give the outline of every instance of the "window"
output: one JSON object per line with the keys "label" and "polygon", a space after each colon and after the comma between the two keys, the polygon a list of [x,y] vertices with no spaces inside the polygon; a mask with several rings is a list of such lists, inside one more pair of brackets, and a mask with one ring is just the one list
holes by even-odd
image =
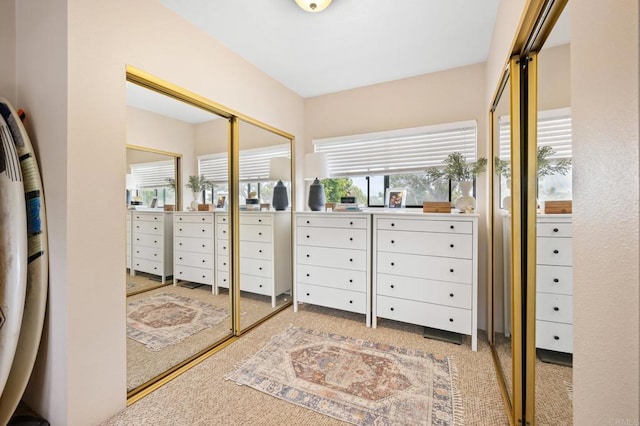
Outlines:
{"label": "window", "polygon": [[175,182],[175,164],[173,160],[166,161],[130,164],[131,173],[135,178],[137,194],[141,199],[143,206],[151,206],[154,198],[156,201],[155,207],[162,207],[166,204],[176,204],[175,195],[175,187],[172,186],[171,182]]}
{"label": "window", "polygon": [[384,206],[384,196],[387,188],[407,188],[407,207],[421,207],[423,201],[448,201],[452,199],[450,181],[428,182],[423,172],[428,167],[441,165],[446,156],[453,152],[462,152],[469,161],[475,161],[477,138],[475,121],[461,122],[388,131],[317,140],[313,141],[315,152],[326,152],[329,169],[333,178],[323,180],[327,202],[340,202],[340,197],[348,195],[355,196],[358,203],[370,206]]}

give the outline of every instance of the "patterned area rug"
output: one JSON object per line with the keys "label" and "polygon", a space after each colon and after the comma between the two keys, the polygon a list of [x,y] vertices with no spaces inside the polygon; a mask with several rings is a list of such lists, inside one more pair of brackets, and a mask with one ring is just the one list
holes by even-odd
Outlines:
{"label": "patterned area rug", "polygon": [[200,331],[220,323],[229,315],[227,309],[217,307],[179,295],[164,293],[128,303],[127,310],[127,336],[143,344],[149,348],[156,351],[175,344]]}
{"label": "patterned area rug", "polygon": [[463,425],[462,403],[457,388],[457,370],[450,358],[440,358],[434,355],[322,332],[290,326],[282,333],[273,337],[270,342],[235,371],[228,374],[225,378],[261,391],[273,396],[352,424],[364,425]]}

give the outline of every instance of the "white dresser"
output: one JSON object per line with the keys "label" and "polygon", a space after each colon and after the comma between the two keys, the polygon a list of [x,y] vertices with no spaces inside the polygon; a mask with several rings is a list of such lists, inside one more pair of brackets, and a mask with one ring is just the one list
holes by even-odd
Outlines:
{"label": "white dresser", "polygon": [[[270,296],[274,308],[277,296],[291,291],[292,285],[291,254],[291,212],[240,212],[240,290],[263,295]],[[228,213],[216,213],[216,283],[218,287],[228,288],[230,280],[229,275],[229,236]]]}
{"label": "white dresser", "polygon": [[307,303],[359,313],[365,314],[367,327],[371,322],[371,274],[371,215],[367,213],[342,213],[306,212],[296,214],[296,253],[294,305],[294,311],[297,311],[298,303]]}
{"label": "white dresser", "polygon": [[125,212],[126,216],[126,268],[131,270],[132,258],[132,212],[130,211]]}
{"label": "white dresser", "polygon": [[373,215],[373,327],[378,317],[400,321],[472,336],[472,350],[477,351],[478,225],[478,215],[456,214],[431,214],[407,212],[400,214],[382,213]]}
{"label": "white dresser", "polygon": [[559,352],[573,353],[573,303],[572,296],[573,292],[572,273],[572,228],[571,215],[539,215],[537,219],[536,278],[536,347]]}
{"label": "white dresser", "polygon": [[134,211],[132,214],[132,262],[131,275],[135,275],[136,271],[159,275],[163,284],[165,283],[167,278],[173,274],[173,223],[172,212],[156,212]]}
{"label": "white dresser", "polygon": [[215,284],[215,234],[214,230],[215,226],[214,212],[177,212],[173,214],[174,222],[173,231],[174,237],[174,286],[181,280],[204,284],[212,286],[212,293],[216,291]]}

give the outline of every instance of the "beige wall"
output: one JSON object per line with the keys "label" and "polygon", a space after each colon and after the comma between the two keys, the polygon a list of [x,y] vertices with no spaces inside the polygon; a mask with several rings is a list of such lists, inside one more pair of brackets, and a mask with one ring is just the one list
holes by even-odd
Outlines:
{"label": "beige wall", "polygon": [[15,104],[16,98],[16,91],[15,66],[16,68],[15,55],[16,43],[15,34],[15,5],[14,0],[0,0],[0,52],[2,56],[2,61],[0,61],[0,97],[4,97],[17,107]]}
{"label": "beige wall", "polygon": [[574,196],[573,258],[574,262],[574,425],[637,425],[640,417],[639,322],[639,198],[639,97],[639,13],[637,0],[617,0],[614,5],[598,0],[582,0],[569,3],[571,15],[571,84],[573,120]]}

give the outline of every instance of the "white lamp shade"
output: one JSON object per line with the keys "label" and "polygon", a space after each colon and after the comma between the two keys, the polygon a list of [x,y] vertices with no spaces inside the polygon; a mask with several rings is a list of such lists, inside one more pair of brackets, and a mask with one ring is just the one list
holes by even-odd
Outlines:
{"label": "white lamp shade", "polygon": [[319,12],[323,10],[331,4],[332,0],[295,0],[299,7],[308,12]]}
{"label": "white lamp shade", "polygon": [[137,185],[136,182],[135,176],[132,174],[126,174],[126,189],[129,190],[133,190],[137,189],[136,186]]}
{"label": "white lamp shade", "polygon": [[289,158],[285,157],[274,157],[269,159],[269,176],[271,180],[284,181],[291,181],[291,163]]}
{"label": "white lamp shade", "polygon": [[305,155],[304,170],[304,175],[305,179],[313,179],[317,178],[321,179],[329,177],[328,169],[327,158],[325,153],[310,153]]}

